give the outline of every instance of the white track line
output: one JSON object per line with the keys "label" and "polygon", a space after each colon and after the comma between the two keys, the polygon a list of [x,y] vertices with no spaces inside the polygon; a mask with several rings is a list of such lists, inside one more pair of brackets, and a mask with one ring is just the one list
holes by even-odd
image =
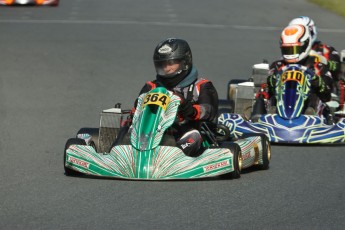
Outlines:
{"label": "white track line", "polygon": [[[145,22],[141,21],[107,20],[28,20],[6,19],[0,19],[0,24],[7,24],[12,23],[21,24],[19,23],[26,24],[88,24],[93,25],[91,24],[102,25],[141,25],[164,26],[187,27],[205,28],[222,29],[231,28],[243,30],[254,30],[279,31],[283,28],[279,27],[275,27],[253,26],[235,25],[215,24],[186,23],[168,22]],[[319,32],[334,33],[345,33],[345,29],[332,29],[318,28]]]}

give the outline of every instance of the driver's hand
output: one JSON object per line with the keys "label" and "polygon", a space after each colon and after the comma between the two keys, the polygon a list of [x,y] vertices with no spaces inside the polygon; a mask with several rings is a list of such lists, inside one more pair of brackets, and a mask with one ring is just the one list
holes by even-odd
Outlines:
{"label": "driver's hand", "polygon": [[175,95],[179,96],[181,100],[178,111],[178,115],[185,119],[194,117],[196,112],[194,106],[193,108],[193,104],[190,101],[185,99],[182,94],[178,93],[175,93]]}

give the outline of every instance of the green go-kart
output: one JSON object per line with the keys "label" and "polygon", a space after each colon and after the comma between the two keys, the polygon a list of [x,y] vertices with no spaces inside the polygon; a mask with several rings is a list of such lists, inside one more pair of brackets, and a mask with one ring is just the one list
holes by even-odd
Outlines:
{"label": "green go-kart", "polygon": [[163,87],[159,87],[139,96],[135,112],[130,123],[126,122],[127,111],[117,108],[102,111],[101,116],[100,128],[81,128],[75,137],[67,141],[64,152],[64,164],[65,174],[71,176],[85,175],[101,177],[141,180],[161,180],[192,179],[222,176],[233,178],[239,178],[242,169],[254,166],[260,169],[268,169],[271,155],[270,143],[264,134],[255,134],[229,141],[228,129],[214,123],[202,123],[201,133],[203,138],[203,152],[197,157],[188,156],[178,147],[172,134],[172,127],[176,120],[180,98]]}

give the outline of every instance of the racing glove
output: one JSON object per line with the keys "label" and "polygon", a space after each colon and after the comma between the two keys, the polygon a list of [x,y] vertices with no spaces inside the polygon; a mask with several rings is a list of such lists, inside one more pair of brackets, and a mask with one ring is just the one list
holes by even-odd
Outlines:
{"label": "racing glove", "polygon": [[178,112],[180,116],[181,115],[184,118],[191,118],[195,116],[195,112],[196,112],[191,102],[186,100],[185,100],[180,104]]}
{"label": "racing glove", "polygon": [[179,105],[178,111],[178,115],[185,119],[188,118],[193,118],[195,116],[196,112],[195,108],[194,108],[192,103],[188,100],[185,99],[182,94],[178,93],[175,92],[175,95],[179,96],[181,100],[180,107]]}
{"label": "racing glove", "polygon": [[271,76],[270,74],[267,78],[267,85],[269,98],[273,96],[275,93],[275,91],[276,77],[273,73]]}
{"label": "racing glove", "polygon": [[331,91],[330,87],[329,87],[321,76],[315,74],[314,76],[313,74],[311,81],[312,91],[314,91],[320,99],[323,102],[327,102],[331,100]]}

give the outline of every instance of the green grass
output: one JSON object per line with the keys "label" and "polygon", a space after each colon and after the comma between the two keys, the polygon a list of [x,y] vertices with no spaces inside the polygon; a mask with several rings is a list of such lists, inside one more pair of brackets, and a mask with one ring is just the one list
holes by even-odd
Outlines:
{"label": "green grass", "polygon": [[318,5],[323,8],[327,9],[341,16],[345,17],[345,0],[307,0],[310,2]]}

